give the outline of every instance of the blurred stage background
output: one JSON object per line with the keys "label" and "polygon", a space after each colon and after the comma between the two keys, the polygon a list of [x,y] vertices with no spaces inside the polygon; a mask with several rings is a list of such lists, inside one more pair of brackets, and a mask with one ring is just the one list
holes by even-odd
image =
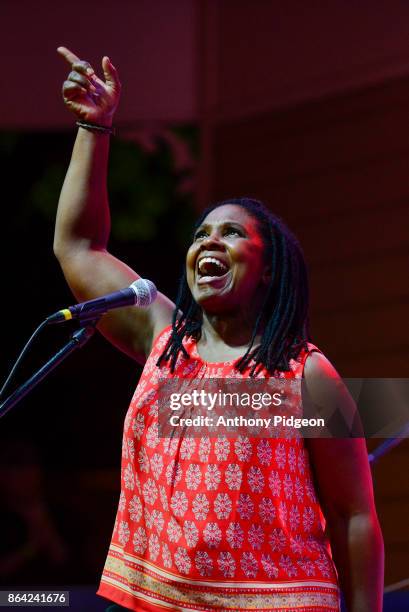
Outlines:
{"label": "blurred stage background", "polygon": [[[123,89],[113,142],[109,184],[113,217],[111,250],[173,298],[189,238],[189,227],[197,211],[208,202],[244,194],[265,200],[296,232],[304,248],[311,275],[313,338],[345,377],[408,377],[409,127],[409,5],[395,0],[315,3],[238,0],[73,1],[67,6],[47,0],[41,3],[3,1],[0,6],[2,75],[0,102],[0,159],[2,175],[2,280],[3,298],[1,376],[3,380],[21,348],[37,324],[50,313],[73,302],[52,252],[53,219],[75,132],[73,118],[62,105],[60,90],[68,68],[54,50],[64,44],[99,69],[101,57],[107,53],[119,70]],[[0,570],[3,586],[80,585],[79,610],[99,609],[91,594],[102,567],[112,531],[118,496],[122,422],[141,369],[97,336],[1,421],[0,440],[1,553]],[[386,586],[409,578],[409,446],[406,440],[375,465],[374,478],[378,509],[386,544]],[[68,329],[52,328],[41,336],[20,374],[20,382],[67,339]],[[409,609],[399,592],[389,609]]]}

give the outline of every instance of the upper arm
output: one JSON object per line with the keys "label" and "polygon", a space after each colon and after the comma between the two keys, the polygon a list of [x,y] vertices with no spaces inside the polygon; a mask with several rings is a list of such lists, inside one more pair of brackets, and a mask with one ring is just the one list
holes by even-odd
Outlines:
{"label": "upper arm", "polygon": [[[374,510],[373,487],[366,446],[364,438],[330,437],[305,439],[308,449],[321,503],[327,514],[334,517],[347,517],[360,513],[372,514]],[[322,405],[324,401],[332,405],[325,406],[329,414],[334,407],[341,407],[345,412],[344,417],[346,421],[351,420],[357,411],[354,403],[336,371],[330,363],[322,354],[312,353],[307,359],[304,370],[305,382],[309,394],[316,403]]]}
{"label": "upper arm", "polygon": [[[154,338],[167,326],[171,323],[174,304],[165,296],[158,292],[157,299],[148,308],[137,308],[133,306],[110,311],[102,317],[97,327],[101,332],[111,343],[134,359],[143,364],[151,349]],[[66,279],[77,300],[82,301],[93,299],[128,286],[139,277],[132,269],[103,249],[77,249],[58,257]]]}

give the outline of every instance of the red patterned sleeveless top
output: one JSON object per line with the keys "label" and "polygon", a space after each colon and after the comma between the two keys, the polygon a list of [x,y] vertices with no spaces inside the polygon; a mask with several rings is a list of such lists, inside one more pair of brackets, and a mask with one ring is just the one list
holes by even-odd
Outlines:
{"label": "red patterned sleeveless top", "polygon": [[[339,611],[339,592],[336,574],[328,542],[324,534],[325,522],[316,496],[307,452],[302,438],[280,439],[210,437],[160,438],[158,434],[158,386],[160,377],[211,378],[246,377],[249,373],[238,374],[233,362],[207,363],[200,358],[193,338],[183,342],[190,359],[180,355],[173,375],[167,365],[157,368],[156,363],[170,336],[170,328],[166,328],[156,339],[126,416],[123,439],[121,493],[113,534],[98,594],[134,611],[227,611],[231,612],[270,611]],[[278,374],[284,378],[302,378],[306,357],[317,348],[310,344],[290,365],[291,371]],[[258,377],[268,377],[268,372],[259,372]]]}

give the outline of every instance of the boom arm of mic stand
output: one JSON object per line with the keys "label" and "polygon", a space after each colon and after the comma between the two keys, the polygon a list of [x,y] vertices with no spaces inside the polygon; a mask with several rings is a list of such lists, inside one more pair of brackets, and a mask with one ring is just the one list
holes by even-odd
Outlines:
{"label": "boom arm of mic stand", "polygon": [[405,423],[407,424],[392,438],[386,440],[378,446],[377,446],[373,452],[368,455],[368,458],[371,465],[373,464],[390,450],[395,447],[399,444],[405,439],[409,436],[409,423]]}
{"label": "boom arm of mic stand", "polygon": [[6,414],[11,409],[22,399],[69,355],[76,349],[82,347],[93,335],[95,331],[95,326],[97,319],[92,322],[89,322],[83,327],[74,332],[71,337],[71,340],[48,361],[29,379],[24,383],[5,400],[0,406],[0,418]]}

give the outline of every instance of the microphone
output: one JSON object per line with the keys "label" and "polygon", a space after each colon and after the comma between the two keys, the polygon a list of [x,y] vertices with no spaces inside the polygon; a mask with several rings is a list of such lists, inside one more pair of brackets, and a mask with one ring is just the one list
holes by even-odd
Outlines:
{"label": "microphone", "polygon": [[60,310],[47,318],[46,322],[51,324],[63,322],[73,319],[78,319],[81,321],[90,321],[95,319],[112,309],[133,305],[140,307],[147,307],[157,298],[157,290],[154,284],[149,280],[140,278],[132,283],[128,288],[113,292],[104,296],[68,307],[68,308]]}

